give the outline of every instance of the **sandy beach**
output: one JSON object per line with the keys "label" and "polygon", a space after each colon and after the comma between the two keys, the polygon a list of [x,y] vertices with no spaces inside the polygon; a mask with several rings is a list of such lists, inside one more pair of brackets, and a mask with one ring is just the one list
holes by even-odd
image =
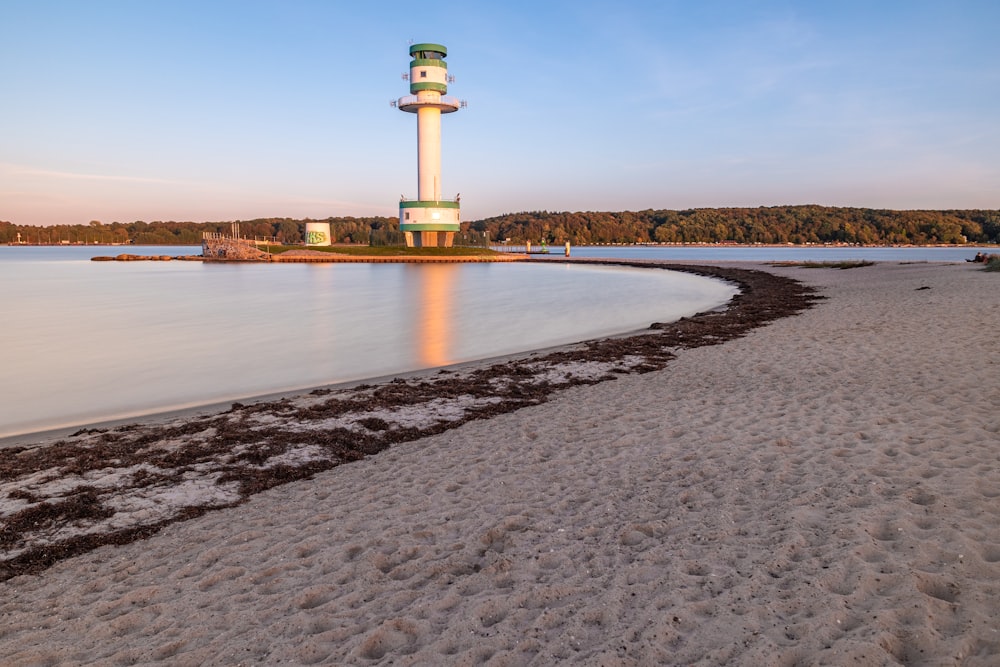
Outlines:
{"label": "sandy beach", "polygon": [[[685,345],[679,328],[670,349],[629,349],[616,356],[572,348],[563,359],[526,358],[491,375],[431,376],[452,383],[436,398],[412,398],[420,383],[357,389],[352,399],[318,392],[263,409],[241,406],[218,418],[189,423],[141,445],[157,448],[157,459],[127,460],[126,431],[80,434],[108,459],[87,462],[86,448],[66,446],[48,469],[32,449],[15,452],[0,483],[0,519],[75,492],[64,523],[33,531],[26,519],[19,535],[0,542],[14,568],[0,585],[0,663],[7,665],[120,664],[671,665],[1000,665],[1000,346],[1000,278],[971,264],[881,264],[845,270],[734,264],[802,282],[824,297],[803,311],[710,344]],[[358,442],[333,466],[309,429],[278,438],[319,408],[344,410],[322,418],[325,436]],[[208,452],[234,424],[261,439]],[[71,544],[75,550],[32,566],[47,545]],[[107,531],[132,531],[117,544],[85,541]],[[114,501],[105,499],[120,484],[139,490]],[[308,476],[284,483],[274,479],[304,466]]]}

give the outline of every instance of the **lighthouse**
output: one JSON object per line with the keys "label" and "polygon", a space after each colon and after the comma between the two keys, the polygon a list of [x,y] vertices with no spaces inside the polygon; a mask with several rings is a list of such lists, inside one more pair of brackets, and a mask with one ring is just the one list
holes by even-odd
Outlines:
{"label": "lighthouse", "polygon": [[456,98],[447,96],[447,84],[454,79],[448,76],[446,63],[447,49],[439,44],[422,43],[410,45],[409,95],[398,99],[395,103],[398,109],[417,115],[418,193],[417,199],[400,198],[399,211],[400,230],[405,233],[407,247],[450,247],[460,222],[460,208],[458,197],[448,199],[442,198],[441,173],[441,114],[456,112],[463,105]]}

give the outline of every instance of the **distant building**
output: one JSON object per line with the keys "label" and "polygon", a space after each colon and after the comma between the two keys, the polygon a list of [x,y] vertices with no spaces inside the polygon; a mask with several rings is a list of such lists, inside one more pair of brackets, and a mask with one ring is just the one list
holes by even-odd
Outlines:
{"label": "distant building", "polygon": [[305,244],[308,246],[330,246],[332,241],[331,232],[331,227],[329,222],[307,222],[305,229]]}

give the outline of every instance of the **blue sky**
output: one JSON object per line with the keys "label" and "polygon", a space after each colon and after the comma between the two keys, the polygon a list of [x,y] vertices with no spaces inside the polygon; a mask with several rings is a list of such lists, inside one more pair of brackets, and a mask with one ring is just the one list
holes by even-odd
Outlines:
{"label": "blue sky", "polygon": [[20,224],[243,219],[274,216],[396,215],[399,195],[417,196],[415,116],[390,108],[389,101],[407,93],[408,44],[429,41],[449,47],[450,94],[468,101],[468,108],[443,117],[443,191],[447,197],[461,192],[464,220],[523,210],[609,210],[802,204],[896,208],[1000,208],[1000,3],[995,0],[914,1],[590,1],[426,2],[402,2],[149,0],[109,1],[2,0],[0,9],[0,219]]}

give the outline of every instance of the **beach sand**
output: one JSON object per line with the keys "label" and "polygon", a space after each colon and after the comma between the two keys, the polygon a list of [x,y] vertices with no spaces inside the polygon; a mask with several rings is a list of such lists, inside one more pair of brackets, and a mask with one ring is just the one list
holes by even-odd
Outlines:
{"label": "beach sand", "polygon": [[757,267],[813,285],[826,298],[797,316],[783,318],[723,344],[681,349],[659,370],[565,388],[541,402],[392,447],[378,454],[249,496],[241,504],[168,525],[147,539],[99,548],[0,583],[0,661],[5,665],[86,664],[477,664],[994,665],[1000,663],[1000,400],[1000,293],[998,277],[969,264],[881,264],[849,270]]}

